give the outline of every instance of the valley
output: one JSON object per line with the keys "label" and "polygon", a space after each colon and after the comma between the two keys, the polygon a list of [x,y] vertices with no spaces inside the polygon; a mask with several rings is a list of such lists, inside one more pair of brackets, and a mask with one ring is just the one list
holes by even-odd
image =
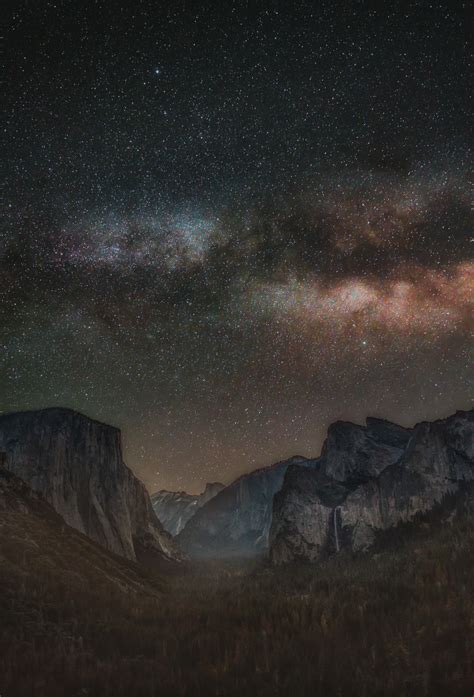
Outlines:
{"label": "valley", "polygon": [[[406,527],[374,553],[354,556],[346,553],[320,564],[271,568],[263,560],[201,563],[186,566],[173,576],[169,571],[136,586],[135,577],[117,586],[111,578],[71,585],[70,573],[47,564],[39,554],[31,558],[27,569],[10,546],[7,550],[1,536],[0,604],[2,620],[0,631],[0,685],[2,694],[15,696],[60,697],[64,695],[96,697],[197,695],[254,696],[366,695],[463,697],[474,681],[473,662],[474,585],[472,567],[474,528],[472,511],[463,506],[449,524],[441,513]],[[127,566],[130,577],[139,572]]]}
{"label": "valley", "polygon": [[[0,694],[12,697],[122,697],[203,697],[344,696],[465,696],[474,682],[474,577],[471,570],[474,550],[473,412],[459,412],[446,419],[405,429],[368,419],[366,425],[338,424],[331,428],[319,459],[294,458],[243,476],[226,487],[209,486],[190,516],[188,507],[200,498],[167,493],[152,497],[122,462],[119,431],[68,410],[54,409],[0,417],[0,680]],[[173,538],[155,516],[157,497],[161,507],[170,506],[169,526],[187,516],[186,523]]]}

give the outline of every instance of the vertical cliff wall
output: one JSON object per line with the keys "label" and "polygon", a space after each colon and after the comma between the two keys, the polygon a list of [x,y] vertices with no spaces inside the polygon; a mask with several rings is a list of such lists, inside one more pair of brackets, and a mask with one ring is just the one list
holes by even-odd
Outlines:
{"label": "vertical cliff wall", "polygon": [[69,525],[84,533],[111,551],[134,560],[139,547],[153,545],[157,553],[172,559],[176,554],[172,539],[164,530],[154,514],[149,496],[144,486],[123,462],[120,431],[113,427],[100,423],[68,409],[54,408],[42,410],[9,414],[0,417],[0,451],[6,452],[5,466],[25,481],[35,490],[40,492]]}

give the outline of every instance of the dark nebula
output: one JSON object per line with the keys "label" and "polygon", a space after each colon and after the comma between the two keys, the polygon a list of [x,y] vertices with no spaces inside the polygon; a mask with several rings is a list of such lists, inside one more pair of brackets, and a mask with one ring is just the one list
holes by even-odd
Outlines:
{"label": "dark nebula", "polygon": [[406,7],[353,2],[236,3],[82,2],[14,2],[6,32],[6,107],[3,125],[4,179],[3,220],[0,234],[1,410],[8,411],[55,405],[68,406],[123,428],[127,462],[152,490],[164,487],[199,491],[207,480],[228,482],[243,472],[295,454],[317,455],[329,423],[339,418],[362,421],[369,413],[408,425],[471,406],[472,385],[474,243],[469,178],[473,163],[469,143],[470,64],[467,3],[409,3]]}

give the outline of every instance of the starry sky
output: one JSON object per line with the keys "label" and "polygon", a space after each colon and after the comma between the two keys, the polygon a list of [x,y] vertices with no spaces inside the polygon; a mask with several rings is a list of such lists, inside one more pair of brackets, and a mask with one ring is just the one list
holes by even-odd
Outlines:
{"label": "starry sky", "polygon": [[467,2],[204,2],[15,1],[8,12],[6,35],[5,113],[2,124],[3,188],[0,240],[0,411],[62,405],[123,428],[125,460],[153,491],[162,487],[199,492],[207,481],[229,482],[242,473],[293,455],[317,456],[328,425],[337,418],[362,422],[370,414],[408,425],[472,406],[474,247],[469,107],[471,61]]}

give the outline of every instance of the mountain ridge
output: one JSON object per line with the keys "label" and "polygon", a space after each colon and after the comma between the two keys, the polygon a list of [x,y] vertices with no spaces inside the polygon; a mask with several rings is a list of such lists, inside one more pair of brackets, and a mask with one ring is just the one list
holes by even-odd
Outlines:
{"label": "mountain ridge", "polygon": [[[281,490],[274,496],[272,522],[270,533],[270,558],[276,564],[289,562],[296,559],[316,560],[347,546],[356,551],[368,549],[373,542],[377,531],[384,530],[411,519],[418,513],[427,512],[447,495],[458,490],[461,482],[474,479],[474,411],[458,411],[445,419],[418,422],[410,431],[404,447],[394,449],[379,442],[375,448],[363,432],[364,427],[344,426],[346,438],[331,440],[331,426],[322,453],[321,471],[317,472],[296,466],[288,469]],[[333,498],[327,496],[328,491],[334,494]],[[378,456],[385,451],[384,458]],[[403,445],[404,435],[399,445]]]}
{"label": "mountain ridge", "polygon": [[268,545],[268,534],[271,522],[271,510],[273,495],[280,488],[287,466],[296,461],[302,466],[314,466],[317,461],[299,456],[294,456],[286,460],[280,461],[245,474],[238,477],[198,510],[177,536],[177,542],[187,555],[198,558],[228,556],[255,556],[266,552]]}

